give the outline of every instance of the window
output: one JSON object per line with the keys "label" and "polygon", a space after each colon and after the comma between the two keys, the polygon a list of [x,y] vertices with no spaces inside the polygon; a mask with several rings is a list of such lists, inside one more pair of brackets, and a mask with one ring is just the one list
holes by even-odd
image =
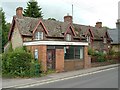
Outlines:
{"label": "window", "polygon": [[105,38],[104,37],[103,43],[107,43],[107,39]]}
{"label": "window", "polygon": [[103,53],[106,54],[108,52],[105,50],[103,50]]}
{"label": "window", "polygon": [[36,32],[35,35],[35,39],[38,40],[43,40],[43,32]]}
{"label": "window", "polygon": [[37,61],[38,57],[38,49],[35,49],[34,53],[34,57]]}
{"label": "window", "polygon": [[83,47],[77,46],[67,46],[65,47],[64,48],[64,55],[65,59],[83,59]]}
{"label": "window", "polygon": [[70,34],[66,34],[66,41],[71,41],[71,35]]}
{"label": "window", "polygon": [[87,41],[89,44],[91,40],[90,36],[87,36]]}

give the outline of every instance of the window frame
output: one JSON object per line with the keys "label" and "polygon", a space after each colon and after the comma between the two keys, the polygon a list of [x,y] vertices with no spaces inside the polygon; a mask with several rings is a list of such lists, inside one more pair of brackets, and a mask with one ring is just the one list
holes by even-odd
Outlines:
{"label": "window frame", "polygon": [[[84,58],[84,50],[83,46],[65,46],[64,49],[64,60],[83,60]],[[68,47],[69,47],[69,48],[68,49]],[[72,49],[73,49],[73,50],[72,51]],[[67,52],[67,50],[68,50],[68,51]],[[76,52],[76,50],[77,50],[77,51]],[[82,52],[82,53],[81,54],[81,52]]]}
{"label": "window frame", "polygon": [[105,36],[103,39],[103,43],[106,44],[107,42],[107,38]]}
{"label": "window frame", "polygon": [[70,34],[66,34],[66,41],[71,41],[72,39],[72,35]]}
{"label": "window frame", "polygon": [[44,35],[43,31],[39,31],[35,33],[35,40],[43,40],[44,36]]}
{"label": "window frame", "polygon": [[39,52],[38,49],[35,49],[34,52],[34,59],[37,60],[38,60],[39,56]]}
{"label": "window frame", "polygon": [[90,43],[91,43],[91,37],[89,36],[85,37],[87,38],[87,42]]}

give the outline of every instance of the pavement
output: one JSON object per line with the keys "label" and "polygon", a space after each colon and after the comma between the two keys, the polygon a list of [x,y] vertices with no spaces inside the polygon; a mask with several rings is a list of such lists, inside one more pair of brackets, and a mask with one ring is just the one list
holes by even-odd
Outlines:
{"label": "pavement", "polygon": [[24,79],[26,78],[22,79],[20,78],[16,79],[18,78],[12,79],[10,79],[2,78],[2,88],[21,88],[26,86],[35,84],[40,83],[48,82],[52,81],[66,78],[75,76],[80,75],[86,75],[90,73],[90,74],[95,72],[98,71],[107,69],[115,67],[118,67],[119,64],[114,64],[112,65],[103,66],[97,67],[91,67],[93,68],[79,70],[66,72],[59,73],[55,73],[47,75],[43,77],[35,78],[30,78],[26,79],[28,78]]}

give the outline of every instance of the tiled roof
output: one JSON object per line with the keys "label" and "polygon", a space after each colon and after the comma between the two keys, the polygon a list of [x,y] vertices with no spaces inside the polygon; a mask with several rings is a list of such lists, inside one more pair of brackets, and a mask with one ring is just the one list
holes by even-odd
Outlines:
{"label": "tiled roof", "polygon": [[[19,19],[21,18],[16,18],[16,21],[21,34],[24,35],[28,35],[32,36],[32,32],[37,24],[38,24],[39,20],[41,19],[44,25],[48,31],[49,35],[52,36],[58,37],[62,37],[64,36],[64,32],[67,30],[69,23],[67,22],[63,22],[51,20],[44,20],[40,18],[22,17],[24,18]],[[73,24],[72,27],[74,28],[76,35],[76,37],[81,37],[79,36],[84,37],[81,35],[85,35],[85,34],[89,29],[91,30],[93,34],[95,39],[99,39],[105,35],[105,32],[108,30],[105,28],[98,28],[90,26],[88,26],[77,24]]]}
{"label": "tiled roof", "polygon": [[119,33],[120,30],[116,29],[112,29],[108,30],[108,32],[110,36],[110,37],[113,41],[112,44],[120,44],[120,40]]}

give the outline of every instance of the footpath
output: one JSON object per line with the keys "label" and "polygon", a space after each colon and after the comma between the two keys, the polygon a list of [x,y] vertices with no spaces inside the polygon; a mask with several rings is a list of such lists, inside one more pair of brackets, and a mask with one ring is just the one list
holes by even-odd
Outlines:
{"label": "footpath", "polygon": [[79,70],[66,72],[59,73],[55,73],[47,75],[43,77],[35,78],[21,79],[22,78],[18,79],[14,78],[16,79],[10,79],[2,78],[2,88],[21,88],[26,86],[38,84],[39,82],[39,84],[42,83],[49,82],[57,80],[59,80],[72,77],[75,76],[82,75],[80,76],[84,75],[88,75],[93,73],[94,75],[94,72],[99,72],[99,71],[108,69],[118,67],[119,64],[115,64],[111,65],[97,67],[91,67],[93,68]]}

